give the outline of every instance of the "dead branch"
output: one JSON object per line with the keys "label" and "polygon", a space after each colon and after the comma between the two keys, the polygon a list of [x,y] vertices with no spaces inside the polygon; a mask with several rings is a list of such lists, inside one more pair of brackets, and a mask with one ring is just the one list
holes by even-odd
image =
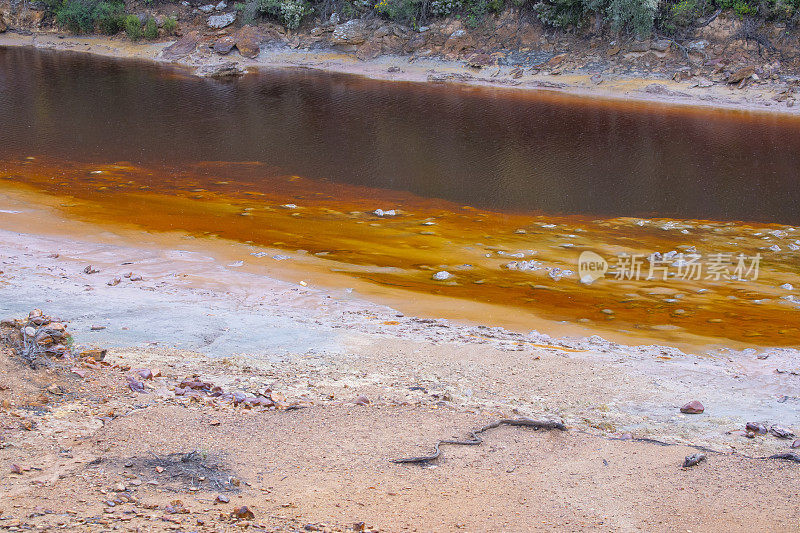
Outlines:
{"label": "dead branch", "polygon": [[566,431],[566,427],[562,422],[556,421],[539,421],[526,418],[519,419],[500,419],[472,432],[470,440],[439,440],[434,447],[434,453],[430,455],[396,459],[391,462],[399,464],[418,464],[433,461],[440,457],[441,453],[440,446],[444,444],[473,446],[480,445],[483,441],[479,434],[502,425],[529,427],[535,429],[556,430]]}

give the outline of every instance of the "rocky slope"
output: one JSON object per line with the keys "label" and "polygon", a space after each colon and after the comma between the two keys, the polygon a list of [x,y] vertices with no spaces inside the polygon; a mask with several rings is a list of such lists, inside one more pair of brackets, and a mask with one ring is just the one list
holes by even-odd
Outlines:
{"label": "rocky slope", "polygon": [[[509,67],[512,78],[541,73],[552,75],[575,73],[591,75],[597,85],[612,76],[653,76],[681,81],[692,80],[700,85],[729,83],[738,88],[751,84],[780,84],[777,101],[793,100],[799,65],[800,32],[777,22],[755,27],[732,14],[723,13],[681,40],[655,36],[647,41],[587,31],[573,34],[547,28],[529,13],[513,9],[487,17],[474,29],[457,19],[442,19],[417,29],[378,18],[342,21],[336,13],[328,20],[307,21],[297,32],[286,31],[281,25],[265,22],[243,27],[240,14],[232,4],[203,5],[184,1],[180,4],[157,4],[151,7],[128,5],[128,11],[141,12],[140,18],[152,16],[161,23],[167,15],[178,20],[180,38],[176,44],[165,51],[164,59],[179,61],[201,49],[221,55],[254,59],[264,48],[285,47],[297,50],[331,50],[361,60],[373,60],[380,56],[405,56],[411,61],[427,57],[460,62],[474,69],[494,72]],[[17,0],[2,0],[0,4],[0,30],[39,34],[51,34],[57,31],[51,16],[35,4],[22,3]]]}

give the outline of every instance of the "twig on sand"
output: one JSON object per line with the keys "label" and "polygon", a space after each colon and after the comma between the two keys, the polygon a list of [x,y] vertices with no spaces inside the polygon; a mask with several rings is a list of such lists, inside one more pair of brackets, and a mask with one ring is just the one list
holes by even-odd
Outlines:
{"label": "twig on sand", "polygon": [[781,454],[776,454],[769,457],[769,459],[775,459],[786,460],[794,462],[800,463],[800,455],[793,453],[779,453]]}
{"label": "twig on sand", "polygon": [[482,443],[483,439],[478,435],[490,429],[496,428],[502,425],[529,427],[535,429],[556,430],[566,431],[566,427],[562,422],[549,420],[539,421],[526,418],[518,419],[500,419],[489,424],[477,430],[471,432],[471,439],[467,440],[439,440],[434,447],[434,453],[430,455],[397,459],[391,461],[398,464],[406,464],[425,463],[436,460],[441,454],[440,446],[444,444],[474,446]]}

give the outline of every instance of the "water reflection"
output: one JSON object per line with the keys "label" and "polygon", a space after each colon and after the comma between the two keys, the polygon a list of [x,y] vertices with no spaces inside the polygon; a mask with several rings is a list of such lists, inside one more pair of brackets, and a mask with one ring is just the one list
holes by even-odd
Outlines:
{"label": "water reflection", "polygon": [[384,82],[303,71],[271,71],[230,83],[192,78],[174,69],[141,63],[113,61],[71,54],[0,48],[0,116],[6,117],[0,135],[0,159],[33,154],[107,162],[123,160],[174,165],[200,161],[260,161],[284,173],[371,187],[395,189],[498,210],[614,216],[649,216],[800,223],[800,189],[795,184],[800,156],[800,122],[791,119],[729,112],[671,111],[651,106],[627,106],[548,94],[521,94],[510,91]]}

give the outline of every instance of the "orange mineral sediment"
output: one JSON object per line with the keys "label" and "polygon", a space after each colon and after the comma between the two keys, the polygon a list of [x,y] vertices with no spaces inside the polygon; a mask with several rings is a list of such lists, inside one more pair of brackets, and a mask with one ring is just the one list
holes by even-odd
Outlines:
{"label": "orange mineral sediment", "polygon": [[[22,188],[59,199],[59,208],[66,217],[107,226],[121,226],[161,232],[176,231],[199,237],[212,237],[317,256],[333,275],[355,278],[378,287],[388,295],[398,290],[453,299],[451,318],[462,318],[462,310],[472,302],[504,308],[515,323],[523,315],[581,325],[597,333],[627,331],[656,342],[671,343],[689,336],[729,346],[800,346],[800,297],[795,301],[794,286],[800,292],[800,232],[787,225],[720,221],[612,218],[497,212],[404,193],[288,176],[259,163],[204,163],[180,168],[135,166],[123,163],[100,165],[34,158],[0,164],[0,187],[9,191]],[[687,253],[760,256],[758,279],[684,279],[676,275],[663,279],[659,270],[648,280],[650,262],[644,261],[640,279],[615,279],[611,274],[589,285],[578,281],[577,257],[587,249],[611,260],[620,254]],[[435,272],[449,272],[447,279],[434,280]],[[568,271],[561,279],[553,269]]]}

